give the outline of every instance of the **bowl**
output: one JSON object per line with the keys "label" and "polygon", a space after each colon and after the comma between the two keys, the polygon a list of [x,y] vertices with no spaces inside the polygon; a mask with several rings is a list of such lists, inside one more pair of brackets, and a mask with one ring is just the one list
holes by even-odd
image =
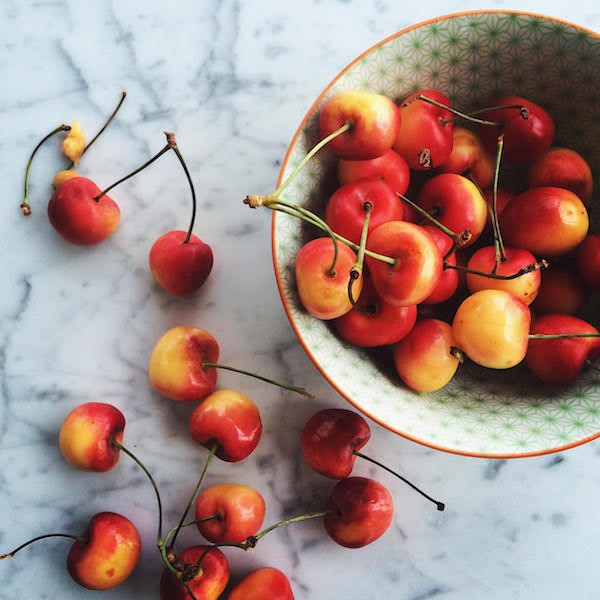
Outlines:
{"label": "bowl", "polygon": [[[466,362],[447,386],[434,393],[414,393],[402,384],[385,352],[364,350],[344,343],[334,333],[329,323],[310,316],[299,303],[294,280],[294,259],[301,245],[317,232],[291,215],[274,212],[272,223],[272,251],[276,280],[284,309],[301,346],[327,381],[356,409],[394,433],[434,449],[473,457],[506,458],[540,455],[565,450],[600,436],[600,372],[589,368],[571,386],[550,386],[541,382],[520,365],[509,372],[483,369]],[[321,105],[330,96],[342,90],[363,89],[399,99],[418,89],[435,88],[446,94],[454,105],[466,109],[480,107],[496,95],[518,94],[544,106],[555,120],[557,131],[554,144],[571,147],[587,158],[594,173],[600,173],[600,37],[590,30],[551,17],[523,12],[478,11],[448,15],[416,25],[389,37],[364,52],[337,75],[321,93],[301,121],[282,164],[279,182],[284,181],[318,140],[317,119]],[[326,148],[313,157],[282,195],[285,200],[320,211],[336,185],[334,156]],[[597,229],[597,217],[591,209],[592,229]]]}

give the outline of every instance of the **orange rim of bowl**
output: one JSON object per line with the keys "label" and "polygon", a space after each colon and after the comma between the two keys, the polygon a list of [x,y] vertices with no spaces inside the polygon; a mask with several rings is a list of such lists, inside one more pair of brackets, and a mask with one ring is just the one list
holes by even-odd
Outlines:
{"label": "orange rim of bowl", "polygon": [[[469,451],[439,445],[409,434],[387,423],[358,404],[344,392],[321,366],[308,346],[295,323],[285,295],[282,278],[277,267],[276,230],[277,211],[273,211],[271,223],[271,250],[276,283],[287,318],[298,341],[311,361],[327,382],[348,402],[358,410],[376,423],[388,430],[406,439],[432,449],[466,457],[504,459],[540,456],[561,452],[590,442],[600,437],[600,431],[577,440],[550,448],[516,453],[492,453]],[[471,16],[495,15],[516,15],[542,19],[561,24],[596,38],[600,38],[598,33],[588,28],[570,22],[564,19],[529,11],[511,10],[472,10],[446,14],[419,22],[386,37],[368,48],[349,63],[337,74],[321,92],[306,112],[298,126],[289,144],[281,166],[277,182],[277,187],[282,183],[283,177],[292,153],[307,123],[333,86],[366,56],[371,54],[378,48],[397,38],[410,32],[445,20]]]}

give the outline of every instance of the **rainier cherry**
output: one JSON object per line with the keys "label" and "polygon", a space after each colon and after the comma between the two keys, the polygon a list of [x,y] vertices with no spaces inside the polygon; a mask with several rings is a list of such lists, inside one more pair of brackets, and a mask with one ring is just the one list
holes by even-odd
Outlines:
{"label": "rainier cherry", "polygon": [[141,553],[141,540],[138,530],[130,520],[119,514],[111,512],[101,512],[93,516],[84,534],[80,536],[62,533],[41,535],[23,544],[11,552],[0,556],[0,560],[11,557],[28,545],[46,538],[59,537],[71,538],[75,540],[67,556],[67,569],[73,580],[83,587],[93,590],[104,590],[111,589],[123,583],[130,575],[138,563]]}
{"label": "rainier cherry", "polygon": [[216,543],[225,542],[242,542],[251,536],[257,533],[263,521],[265,513],[265,502],[260,493],[247,485],[222,483],[206,488],[199,493],[195,508],[195,515],[198,530],[208,541]]}
{"label": "rainier cherry", "polygon": [[294,595],[289,581],[286,575],[278,569],[273,567],[261,567],[252,571],[243,578],[231,591],[226,600],[294,600]]}
{"label": "rainier cherry", "polygon": [[351,90],[337,93],[326,100],[319,112],[319,128],[322,139],[327,138],[346,125],[346,130],[328,142],[329,149],[339,158],[354,160],[363,160],[375,158],[382,155],[391,148],[400,124],[400,113],[393,101],[383,95],[361,90]]}
{"label": "rainier cherry", "polygon": [[166,567],[163,571],[160,582],[160,600],[168,600],[217,600],[225,589],[229,580],[230,571],[228,559],[222,551],[215,547],[204,545],[197,545],[185,549],[177,554],[177,566]]}
{"label": "rainier cherry", "polygon": [[71,465],[80,470],[101,472],[111,470],[118,462],[120,446],[125,426],[125,417],[119,409],[109,404],[97,402],[88,402],[80,405],[73,409],[66,417],[60,430],[59,439],[60,450],[65,458]]}
{"label": "rainier cherry", "polygon": [[399,154],[406,160],[411,168],[417,170],[428,170],[443,164],[452,151],[454,122],[452,119],[451,104],[448,98],[442,93],[436,90],[425,89],[413,93],[400,104],[401,121],[393,148]]}
{"label": "rainier cherry", "polygon": [[600,334],[597,329],[585,321],[575,316],[558,314],[548,314],[539,317],[532,322],[531,333],[525,363],[528,368],[544,381],[555,384],[565,384],[574,381],[586,365],[594,362],[600,355]]}
{"label": "rainier cherry", "polygon": [[[295,271],[296,283],[300,302],[311,315],[324,320],[334,319],[346,313],[352,308],[352,304],[349,290],[351,271],[357,259],[356,253],[347,245],[343,243],[336,243],[329,237],[320,237],[311,240],[302,246],[296,256],[295,263]],[[352,284],[354,297],[358,297],[362,288],[362,274]]]}
{"label": "rainier cherry", "polygon": [[196,442],[210,450],[217,443],[216,456],[227,462],[237,462],[249,456],[255,449],[260,439],[262,431],[262,424],[259,411],[255,404],[244,394],[235,390],[220,389],[213,392],[205,398],[196,408],[191,415],[189,426],[191,436]]}
{"label": "rainier cherry", "polygon": [[449,324],[438,319],[429,318],[418,321],[413,330],[394,347],[394,365],[400,377],[410,389],[420,392],[430,392],[443,388],[454,376],[460,363],[460,355],[457,350],[452,328]]}
{"label": "rainier cherry", "polygon": [[530,310],[524,302],[509,292],[502,290],[485,289],[474,293],[463,300],[456,312],[452,324],[452,331],[458,347],[474,362],[485,367],[499,369],[509,368],[518,364],[524,359],[528,346],[528,337],[531,320]]}

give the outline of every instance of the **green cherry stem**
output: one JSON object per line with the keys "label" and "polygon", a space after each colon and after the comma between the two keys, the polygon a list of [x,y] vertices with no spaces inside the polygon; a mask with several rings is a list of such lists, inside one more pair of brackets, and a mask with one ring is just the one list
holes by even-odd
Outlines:
{"label": "green cherry stem", "polygon": [[171,538],[168,544],[169,549],[173,546],[180,531],[184,526],[185,520],[189,512],[196,501],[201,488],[207,475],[208,469],[219,447],[219,443],[215,441],[211,448],[198,481],[193,491],[189,501],[182,515],[178,525],[173,531]]}
{"label": "green cherry stem", "polygon": [[353,454],[374,464],[385,470],[398,478],[427,499],[436,505],[438,511],[444,511],[446,507],[444,503],[434,499],[407,479],[375,459],[364,454],[357,450],[353,450]]}
{"label": "green cherry stem", "polygon": [[66,132],[70,131],[71,127],[65,124],[61,124],[50,132],[40,140],[32,152],[28,160],[25,172],[24,185],[24,193],[22,202],[20,206],[23,216],[28,216],[32,213],[28,197],[29,178],[31,167],[34,157],[43,144],[50,138],[61,131]]}
{"label": "green cherry stem", "polygon": [[84,543],[87,540],[83,537],[72,534],[62,533],[47,533],[33,538],[22,544],[10,552],[0,555],[0,560],[3,560],[7,558],[11,558],[21,550],[39,541],[50,538],[66,538]]}
{"label": "green cherry stem", "polygon": [[[462,117],[466,120],[483,125],[487,125],[496,127],[500,127],[500,123],[494,121],[479,119],[477,115],[497,111],[508,109],[519,109],[521,116],[525,121],[529,116],[529,111],[525,106],[518,104],[512,104],[490,107],[481,108],[467,113],[457,111],[442,104],[438,104],[441,108],[445,108],[456,115],[455,116],[441,121],[442,126],[458,117]],[[428,99],[434,105],[435,101]]]}
{"label": "green cherry stem", "polygon": [[[445,104],[439,102],[422,94],[419,94],[410,99],[410,103],[419,100],[433,105],[439,108],[441,108],[455,115],[453,118],[444,119],[440,120],[440,124],[444,126],[448,123],[455,120],[456,117],[460,117],[466,120],[483,125],[490,125],[497,126],[498,123],[491,121],[480,119],[475,116],[474,113],[465,113]],[[402,103],[400,107],[408,105],[406,103]]]}
{"label": "green cherry stem", "polygon": [[[308,209],[281,199],[268,196],[247,196],[243,203],[254,209],[264,207],[274,211],[281,212],[302,220],[307,223],[315,226],[320,229],[335,240],[345,244],[357,252],[359,245],[351,241],[332,230],[323,219]],[[365,255],[389,264],[393,266],[396,264],[396,259],[365,249]]]}
{"label": "green cherry stem", "polygon": [[284,190],[289,186],[298,174],[316,153],[328,143],[335,138],[351,129],[352,125],[348,120],[339,128],[318,142],[304,157],[284,182],[279,185],[279,186],[270,196],[279,197]]}
{"label": "green cherry stem", "polygon": [[174,137],[165,131],[167,138],[167,144],[155,155],[133,171],[115,182],[100,192],[100,193],[93,197],[93,200],[97,202],[112,189],[123,182],[139,173],[154,162],[169,150],[173,149],[173,145]]}
{"label": "green cherry stem", "polygon": [[497,206],[499,177],[502,156],[504,144],[504,134],[498,137],[493,184],[493,192],[491,212],[491,218],[493,231],[496,265],[496,269],[500,262],[505,262],[507,258],[499,223],[498,210]]}
{"label": "green cherry stem", "polygon": [[279,387],[302,395],[312,399],[316,397],[303,387],[299,387],[277,381],[255,373],[219,363],[215,363],[205,360],[201,364],[201,368],[217,368],[234,372],[255,378],[256,379],[272,384]]}
{"label": "green cherry stem", "polygon": [[[126,91],[123,91],[120,99],[116,107],[106,121],[102,127],[84,148],[82,152],[82,156],[94,143],[106,129],[110,124],[114,118],[121,107],[127,95]],[[71,161],[70,165],[65,169],[69,170],[75,166],[75,163]]]}
{"label": "green cherry stem", "polygon": [[453,240],[453,244],[444,257],[444,260],[448,258],[456,249],[461,247],[470,241],[472,234],[468,229],[458,234],[448,228],[439,221],[432,215],[426,211],[416,203],[402,194],[396,192],[399,198],[405,202],[427,221],[434,225]]}
{"label": "green cherry stem", "polygon": [[556,339],[579,338],[596,338],[600,337],[600,334],[596,333],[563,333],[561,334],[529,334],[528,338],[531,340],[542,340],[546,339],[551,340]]}
{"label": "green cherry stem", "polygon": [[353,292],[353,287],[356,280],[362,276],[368,230],[372,209],[372,204],[369,202],[364,202],[363,209],[366,213],[361,232],[359,247],[357,251],[357,258],[350,270],[350,275],[348,285],[348,295],[351,305],[356,309],[362,312],[366,312],[356,303]]}
{"label": "green cherry stem", "polygon": [[158,521],[157,546],[160,548],[163,543],[162,531],[163,523],[163,510],[161,496],[158,487],[154,478],[150,472],[140,459],[132,452],[130,450],[115,439],[111,437],[111,444],[127,455],[129,457],[139,466],[148,478],[153,488],[157,500],[158,512]]}

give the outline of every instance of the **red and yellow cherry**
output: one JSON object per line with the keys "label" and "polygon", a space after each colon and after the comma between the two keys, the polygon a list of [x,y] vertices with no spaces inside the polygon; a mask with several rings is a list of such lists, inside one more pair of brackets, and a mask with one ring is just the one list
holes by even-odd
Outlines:
{"label": "red and yellow cherry", "polygon": [[225,554],[215,546],[197,545],[187,548],[177,553],[175,569],[177,573],[173,572],[168,566],[164,568],[160,582],[160,600],[217,600],[223,592],[228,584],[230,573],[229,563]]}
{"label": "red and yellow cherry", "polygon": [[585,238],[589,229],[589,216],[585,206],[576,194],[567,189],[550,186],[543,186],[529,189],[515,196],[504,209],[498,218],[504,241],[507,245],[527,250],[537,256],[548,257],[562,256],[574,250]]}
{"label": "red and yellow cherry", "polygon": [[175,230],[161,235],[152,245],[149,255],[149,264],[152,275],[159,285],[169,294],[175,296],[187,296],[192,294],[202,287],[211,272],[213,265],[213,253],[211,247],[195,235],[185,231]]}
{"label": "red and yellow cherry", "polygon": [[343,185],[359,179],[377,177],[382,179],[388,183],[394,192],[404,195],[408,189],[410,181],[410,169],[405,159],[401,157],[398,153],[391,149],[381,156],[367,160],[351,160],[339,159],[337,163],[337,178],[340,185]]}
{"label": "red and yellow cherry", "polygon": [[[309,241],[300,248],[295,260],[295,273],[297,289],[300,301],[304,307],[309,313],[317,318],[327,320],[334,319],[346,313],[353,307],[348,291],[351,270],[357,259],[356,253],[347,245],[343,243],[337,243],[337,256],[333,240],[329,237],[320,237]],[[353,297],[358,297],[362,288],[362,274],[353,283]]]}
{"label": "red and yellow cherry", "polygon": [[545,269],[542,274],[539,292],[531,307],[537,315],[557,313],[576,315],[581,311],[589,299],[590,295],[589,291],[583,282],[577,271],[569,267],[552,264],[549,268]]}
{"label": "red and yellow cherry", "polygon": [[462,301],[455,314],[452,324],[452,330],[457,347],[461,350],[473,361],[482,366],[495,369],[505,369],[518,365],[524,358],[527,351],[531,314],[529,308],[523,301],[507,291],[487,289],[473,293]]}
{"label": "red and yellow cherry", "polygon": [[466,247],[473,244],[478,239],[485,228],[488,216],[488,208],[485,200],[481,192],[474,183],[462,175],[454,173],[443,173],[434,176],[425,183],[418,193],[416,200],[418,205],[443,225],[456,234],[468,231],[471,235],[470,239],[462,245]]}
{"label": "red and yellow cherry", "polygon": [[336,479],[342,479],[349,476],[354,466],[358,451],[369,441],[371,433],[370,428],[365,419],[357,413],[347,409],[329,408],[318,411],[306,422],[301,435],[301,448],[304,458],[311,467],[322,475]]}
{"label": "red and yellow cherry", "polygon": [[496,255],[496,248],[492,246],[483,246],[474,252],[467,263],[466,284],[471,293],[485,289],[498,289],[508,291],[522,300],[529,305],[534,301],[539,291],[542,275],[535,257],[531,252],[519,248],[505,247],[503,259],[498,262]]}
{"label": "red and yellow cherry", "polygon": [[496,153],[498,136],[503,134],[503,151],[502,156],[507,162],[524,164],[533,162],[547,150],[553,142],[555,133],[555,124],[550,114],[539,105],[525,98],[514,95],[507,95],[496,99],[489,104],[489,109],[478,114],[481,119],[493,122],[498,126],[488,125],[481,125],[478,131],[483,142],[490,152]]}
{"label": "red and yellow cherry", "polygon": [[576,249],[576,268],[579,275],[585,284],[592,290],[600,290],[600,233],[589,233],[582,241]]}
{"label": "red and yellow cherry", "polygon": [[176,326],[166,331],[155,344],[149,360],[148,373],[151,384],[160,394],[176,401],[193,401],[201,399],[208,395],[215,387],[217,379],[217,370],[213,367],[204,367],[205,363],[216,363],[219,356],[219,344],[212,334],[201,328],[190,326]]}
{"label": "red and yellow cherry", "polygon": [[230,542],[242,542],[250,536],[255,535],[261,527],[265,513],[265,501],[259,492],[249,486],[238,484],[221,483],[211,486],[202,490],[198,496],[195,507],[195,517],[197,521],[197,527],[204,538],[213,543]]}
{"label": "red and yellow cherry", "polygon": [[[597,329],[587,322],[573,315],[553,314],[547,314],[534,319],[532,324],[529,345],[525,361],[526,366],[541,379],[546,382],[554,384],[566,384],[575,380],[588,363],[593,363],[600,355],[600,334]],[[540,340],[535,336],[541,336]]]}
{"label": "red and yellow cherry", "polygon": [[26,542],[9,553],[0,556],[0,560],[12,557],[26,547],[41,540],[56,537],[75,539],[67,556],[67,569],[72,579],[81,586],[93,590],[105,590],[114,588],[123,583],[131,574],[139,562],[142,543],[138,530],[130,520],[119,514],[111,512],[100,512],[92,517],[83,535],[56,533],[41,535]]}
{"label": "red and yellow cherry", "polygon": [[334,487],[325,505],[325,509],[330,512],[323,517],[324,526],[329,536],[337,543],[345,547],[352,548],[364,547],[381,537],[388,529],[392,521],[394,509],[393,498],[385,486],[370,478],[352,476],[340,480]]}
{"label": "red and yellow cherry", "polygon": [[[428,170],[442,165],[446,160],[452,151],[454,122],[452,118],[452,112],[445,107],[452,107],[449,99],[441,91],[430,89],[424,89],[415,92],[406,98],[400,105],[401,122],[392,148],[407,161],[411,169],[420,170]],[[426,100],[433,100],[435,104]]]}
{"label": "red and yellow cherry", "polygon": [[379,226],[372,231],[368,239],[368,249],[380,255],[393,259],[393,265],[370,255],[366,255],[366,262],[371,274],[373,284],[377,292],[384,301],[397,306],[417,305],[424,300],[432,293],[443,270],[442,255],[430,234],[419,225],[403,221],[390,221]]}
{"label": "red and yellow cherry", "polygon": [[89,402],[77,406],[66,417],[61,427],[59,435],[59,446],[62,453],[67,462],[79,470],[103,472],[112,469],[118,462],[120,449],[114,442],[121,443],[126,421],[122,412],[114,406],[106,403],[96,402]]}
{"label": "red and yellow cherry", "polygon": [[259,567],[246,575],[231,591],[227,597],[227,600],[294,600],[294,597],[291,585],[286,575],[278,569],[273,567]]}
{"label": "red and yellow cherry", "polygon": [[459,286],[459,274],[458,270],[446,267],[457,265],[457,260],[456,253],[452,251],[454,244],[454,240],[434,224],[429,223],[421,226],[430,234],[444,259],[444,269],[441,274],[433,291],[423,300],[423,304],[439,304],[446,301],[454,295]]}
{"label": "red and yellow cherry", "polygon": [[385,180],[378,178],[362,178],[343,185],[334,192],[327,202],[325,209],[325,221],[335,233],[358,245],[360,241],[366,214],[366,205],[371,213],[368,227],[369,232],[382,223],[394,220],[403,220],[403,207],[402,203],[392,188]]}
{"label": "red and yellow cherry", "polygon": [[347,124],[348,129],[330,140],[327,146],[337,157],[350,160],[366,160],[378,157],[384,154],[392,147],[401,121],[400,112],[392,100],[381,94],[356,89],[337,93],[327,99],[319,111],[319,129],[322,140],[331,135]]}
{"label": "red and yellow cherry", "polygon": [[462,127],[455,126],[453,130],[453,144],[451,153],[441,166],[435,170],[439,173],[455,173],[463,175],[475,181],[480,188],[484,189],[491,185],[494,179],[495,169],[495,158],[484,146],[479,136],[475,131]]}
{"label": "red and yellow cherry", "polygon": [[587,205],[590,201],[593,189],[593,176],[589,163],[577,152],[570,148],[553,146],[549,148],[530,165],[528,171],[528,187],[548,186],[563,187],[573,192]]}
{"label": "red and yellow cherry", "polygon": [[68,242],[78,245],[90,245],[99,243],[112,235],[119,225],[121,216],[119,207],[114,200],[105,194],[96,200],[101,191],[96,184],[86,177],[74,177],[63,182],[53,193],[48,204],[48,217],[53,228]]}
{"label": "red and yellow cherry", "polygon": [[94,590],[105,590],[113,588],[123,583],[130,575],[138,563],[141,553],[142,542],[138,530],[130,520],[120,514],[109,512],[102,512],[93,516],[86,531],[81,540],[76,540],[68,554],[67,567],[72,578],[83,587]]}
{"label": "red and yellow cherry", "polygon": [[252,453],[258,444],[262,433],[262,423],[258,408],[246,395],[238,391],[229,389],[220,389],[209,394],[192,412],[189,423],[189,429],[192,439],[208,449],[212,449],[214,445],[218,444],[215,455],[225,462],[237,462],[244,459]]}
{"label": "red and yellow cherry", "polygon": [[418,392],[432,392],[440,389],[449,383],[454,376],[460,364],[460,358],[456,349],[457,344],[450,325],[444,321],[433,318],[419,320],[409,334],[394,347],[393,354],[395,368],[402,381],[411,389]]}
{"label": "red and yellow cherry", "polygon": [[341,339],[351,344],[361,347],[375,347],[393,344],[403,338],[413,327],[417,317],[417,309],[416,305],[402,306],[396,306],[382,300],[375,290],[370,276],[365,276],[363,288],[360,297],[356,300],[355,305],[350,311],[332,321],[332,325]]}

